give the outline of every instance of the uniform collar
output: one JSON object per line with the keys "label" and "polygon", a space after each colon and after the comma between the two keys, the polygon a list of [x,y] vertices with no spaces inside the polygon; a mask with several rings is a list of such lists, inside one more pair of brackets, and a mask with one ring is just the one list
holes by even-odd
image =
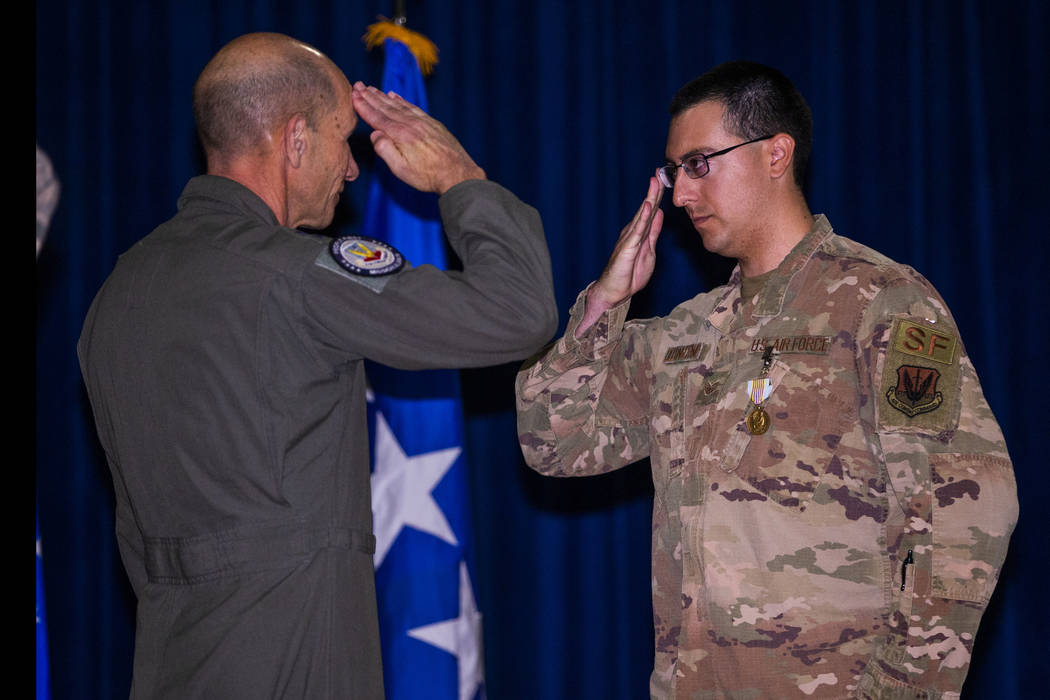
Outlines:
{"label": "uniform collar", "polygon": [[275,214],[263,200],[248,188],[236,181],[222,176],[212,175],[203,175],[192,178],[186,185],[178,201],[178,210],[193,206],[201,206],[212,207],[253,217],[273,226],[280,226]]}
{"label": "uniform collar", "polygon": [[[811,229],[783,260],[758,294],[751,315],[758,317],[766,317],[780,315],[789,285],[797,274],[809,261],[818,248],[834,233],[825,215],[821,214],[815,217]],[[741,272],[738,264],[734,269],[728,282],[722,298],[716,302],[714,310],[707,320],[713,326],[724,334],[729,332],[732,324],[747,301],[741,298]]]}

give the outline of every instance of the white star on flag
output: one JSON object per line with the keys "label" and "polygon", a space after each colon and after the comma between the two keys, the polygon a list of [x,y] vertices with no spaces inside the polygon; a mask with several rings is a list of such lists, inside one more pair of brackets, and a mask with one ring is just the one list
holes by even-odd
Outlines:
{"label": "white star on flag", "polygon": [[457,657],[459,680],[459,700],[472,700],[483,680],[483,674],[481,654],[482,617],[476,606],[466,562],[460,561],[459,617],[409,630],[408,635],[446,651]]}
{"label": "white star on flag", "polygon": [[461,448],[453,447],[408,457],[398,442],[382,413],[377,411],[375,433],[375,469],[371,477],[373,503],[383,507],[373,507],[376,548],[373,565],[378,568],[403,527],[408,526],[433,535],[450,544],[457,545],[457,540],[447,520],[431,493],[459,456]]}

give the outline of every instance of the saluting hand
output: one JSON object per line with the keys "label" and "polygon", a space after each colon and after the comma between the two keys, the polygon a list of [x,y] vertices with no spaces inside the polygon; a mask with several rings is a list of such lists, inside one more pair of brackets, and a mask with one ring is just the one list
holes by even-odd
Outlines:
{"label": "saluting hand", "polygon": [[655,246],[662,227],[663,213],[659,206],[664,187],[654,175],[650,180],[647,196],[631,221],[621,232],[608,263],[598,281],[592,286],[587,295],[585,315],[577,330],[577,336],[582,335],[605,311],[641,290],[648,283],[655,266]]}
{"label": "saluting hand", "polygon": [[359,81],[353,85],[353,101],[356,112],[373,128],[371,139],[376,153],[386,162],[395,176],[418,190],[442,194],[453,186],[467,179],[485,179],[485,173],[471,158],[452,134],[439,122],[414,105],[394,93],[386,94]]}

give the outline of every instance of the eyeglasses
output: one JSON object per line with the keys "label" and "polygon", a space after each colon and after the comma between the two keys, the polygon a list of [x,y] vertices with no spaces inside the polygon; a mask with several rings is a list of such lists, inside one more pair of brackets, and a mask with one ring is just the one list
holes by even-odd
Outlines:
{"label": "eyeglasses", "polygon": [[712,158],[723,155],[742,146],[773,138],[776,134],[772,134],[750,140],[710,154],[693,154],[685,158],[681,164],[675,164],[669,163],[657,168],[657,174],[662,186],[673,189],[678,167],[682,168],[690,179],[696,179],[701,178],[708,174],[710,167],[708,161]]}

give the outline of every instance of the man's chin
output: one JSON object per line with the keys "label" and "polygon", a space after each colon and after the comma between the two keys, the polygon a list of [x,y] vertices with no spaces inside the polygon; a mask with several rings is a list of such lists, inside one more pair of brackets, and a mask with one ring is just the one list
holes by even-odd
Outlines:
{"label": "man's chin", "polygon": [[708,252],[727,257],[732,257],[727,250],[729,247],[729,242],[724,236],[720,236],[715,232],[698,230],[704,249]]}

